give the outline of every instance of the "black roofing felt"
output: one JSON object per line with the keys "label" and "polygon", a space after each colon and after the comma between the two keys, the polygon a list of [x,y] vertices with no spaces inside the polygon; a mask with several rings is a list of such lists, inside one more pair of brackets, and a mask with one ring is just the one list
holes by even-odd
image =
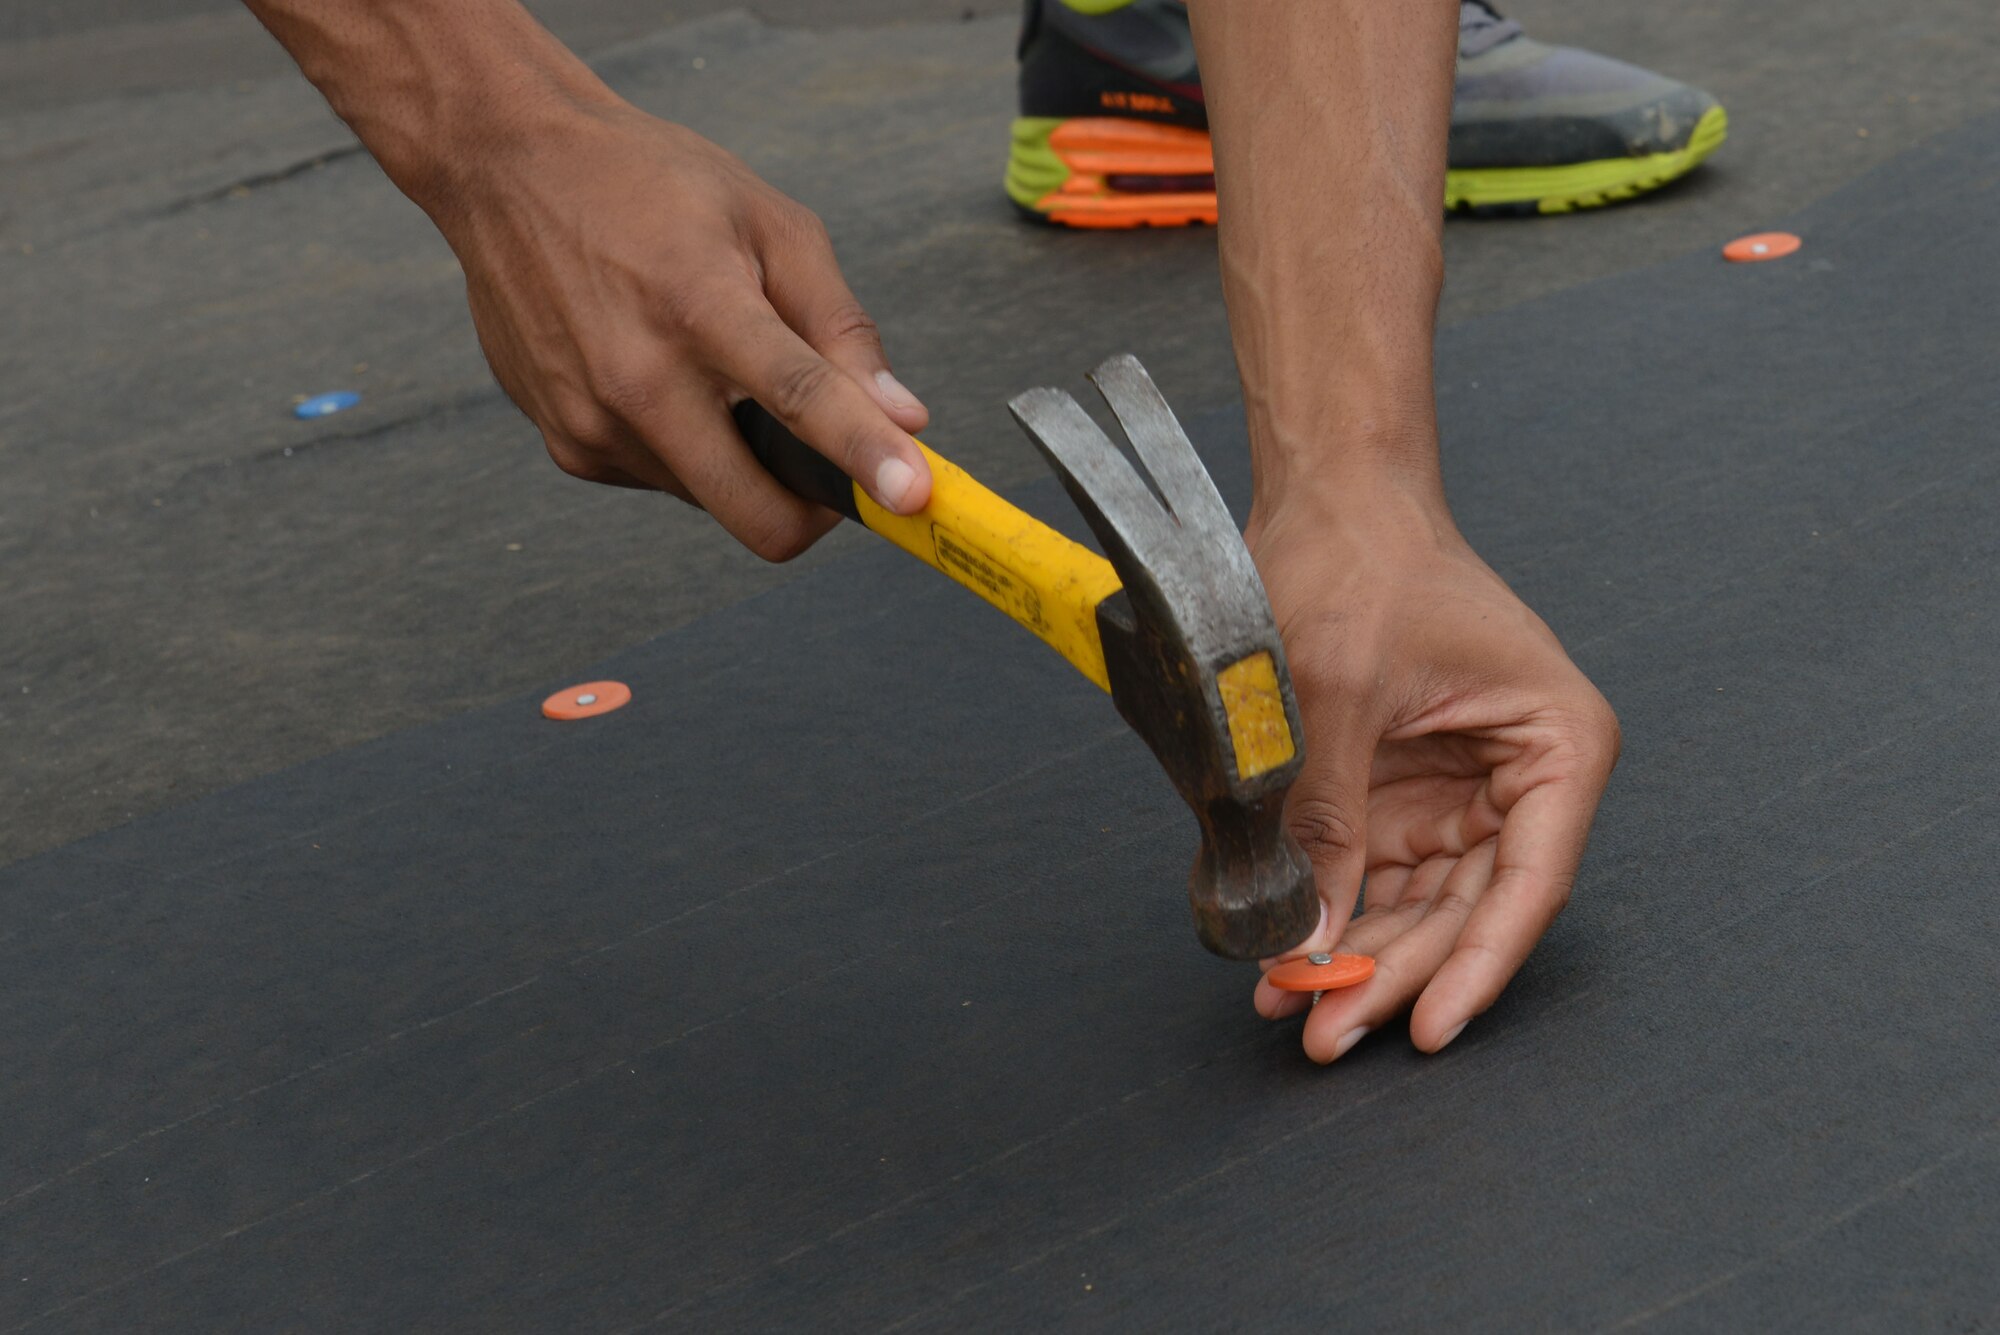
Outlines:
{"label": "black roofing felt", "polygon": [[[1454,504],[1475,544],[1551,622],[1622,713],[1628,742],[1576,901],[1504,1000],[1438,1059],[1384,1033],[1325,1071],[1249,1010],[1250,975],[1197,949],[1181,897],[1192,824],[1104,698],[986,607],[890,550],[842,562],[573,677],[626,680],[635,702],[597,721],[559,726],[525,700],[346,752],[0,871],[0,1329],[772,1328],[1973,1329],[2000,1310],[2000,384],[2000,125],[1988,120],[1906,157],[1789,222],[1807,246],[1782,263],[1731,267],[1711,251],[1463,325],[1442,340],[1440,391]],[[1195,431],[1226,491],[1247,492],[1240,426],[1228,415]],[[1019,496],[1044,515],[1067,509],[1052,481]]]}

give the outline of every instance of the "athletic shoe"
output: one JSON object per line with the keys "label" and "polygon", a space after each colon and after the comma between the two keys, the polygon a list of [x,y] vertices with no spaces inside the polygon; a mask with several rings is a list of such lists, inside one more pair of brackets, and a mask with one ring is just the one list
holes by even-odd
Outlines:
{"label": "athletic shoe", "polygon": [[[1020,115],[1015,119],[1005,186],[1010,199],[1035,218],[1074,227],[1113,228],[1214,223],[1216,209],[1206,111],[1185,6],[1177,0],[1029,0],[1019,48]],[[1536,43],[1482,0],[1461,0],[1459,48],[1445,206],[1479,213],[1562,212],[1627,199],[1689,172],[1723,142],[1727,124],[1724,110],[1706,93],[1630,65],[1579,50]]]}
{"label": "athletic shoe", "polygon": [[1728,133],[1726,112],[1709,93],[1629,64],[1581,50],[1537,43],[1481,0],[1463,0],[1446,191],[1446,206],[1480,212],[1559,213],[1626,200],[1688,173],[1718,148]]}

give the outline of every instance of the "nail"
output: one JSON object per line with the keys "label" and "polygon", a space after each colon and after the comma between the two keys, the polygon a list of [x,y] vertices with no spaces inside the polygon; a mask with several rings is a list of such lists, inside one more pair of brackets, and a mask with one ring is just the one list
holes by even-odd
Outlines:
{"label": "nail", "polygon": [[922,406],[916,398],[892,373],[885,369],[875,373],[875,380],[884,398],[894,407],[901,409],[914,409]]}
{"label": "nail", "polygon": [[1344,1035],[1337,1041],[1334,1052],[1335,1059],[1342,1056],[1371,1031],[1367,1026],[1355,1028]]}
{"label": "nail", "polygon": [[915,470],[901,458],[890,456],[879,465],[875,480],[875,489],[878,500],[887,508],[897,514],[906,513],[906,500],[918,477]]}
{"label": "nail", "polygon": [[1437,1050],[1441,1051],[1444,1047],[1448,1046],[1462,1033],[1469,1023],[1468,1019],[1446,1033],[1440,1042]]}

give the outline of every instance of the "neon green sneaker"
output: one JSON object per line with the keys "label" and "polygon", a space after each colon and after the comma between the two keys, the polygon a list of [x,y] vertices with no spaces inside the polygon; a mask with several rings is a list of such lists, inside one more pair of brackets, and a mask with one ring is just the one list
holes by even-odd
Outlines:
{"label": "neon green sneaker", "polygon": [[1726,112],[1709,93],[1625,63],[1574,48],[1546,46],[1527,37],[1516,22],[1502,18],[1485,0],[1461,0],[1459,47],[1446,190],[1446,206],[1480,212],[1565,212],[1629,199],[1688,173],[1722,144],[1727,132]]}
{"label": "neon green sneaker", "polygon": [[[1014,122],[1005,190],[1016,205],[1035,218],[1072,227],[1121,228],[1215,222],[1215,199],[1206,112],[1185,6],[1178,0],[1028,0],[1020,47],[1020,114]],[[1479,213],[1562,212],[1625,200],[1689,172],[1719,146],[1726,134],[1726,114],[1709,94],[1630,65],[1579,50],[1538,44],[1482,0],[1461,0],[1458,60],[1445,206]]]}

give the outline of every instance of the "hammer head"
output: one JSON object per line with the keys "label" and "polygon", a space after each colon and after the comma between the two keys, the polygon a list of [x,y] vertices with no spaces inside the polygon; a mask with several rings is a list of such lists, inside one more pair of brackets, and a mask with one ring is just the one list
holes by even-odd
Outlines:
{"label": "hammer head", "polygon": [[1207,948],[1230,959],[1256,959],[1282,953],[1305,939],[1318,924],[1319,907],[1311,865],[1284,825],[1284,799],[1303,762],[1303,736],[1282,646],[1264,587],[1235,524],[1180,425],[1137,358],[1125,354],[1103,362],[1090,377],[1118,420],[1159,496],[1069,394],[1049,387],[1027,391],[1009,402],[1011,413],[1064,481],[1123,583],[1123,590],[1102,602],[1096,612],[1114,701],[1120,713],[1149,746],[1197,818],[1202,839],[1188,886],[1198,931]]}

